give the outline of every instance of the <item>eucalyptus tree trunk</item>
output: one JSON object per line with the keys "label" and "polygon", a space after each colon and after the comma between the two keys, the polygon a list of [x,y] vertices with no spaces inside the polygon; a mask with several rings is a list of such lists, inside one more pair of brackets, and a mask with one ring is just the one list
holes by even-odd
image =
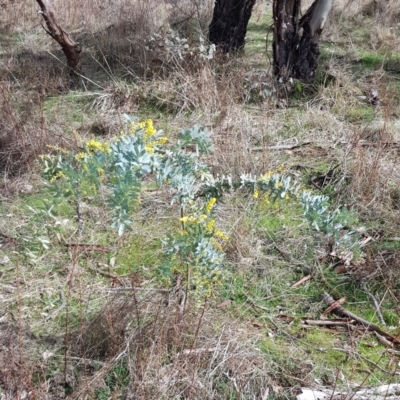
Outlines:
{"label": "eucalyptus tree trunk", "polygon": [[214,44],[225,53],[231,52],[235,52],[242,49],[245,43],[245,38],[247,27],[255,1],[256,0],[216,0],[213,15],[212,21],[209,27],[209,41]]}
{"label": "eucalyptus tree trunk", "polygon": [[329,13],[333,5],[333,0],[315,0],[303,17],[300,17],[301,4],[301,0],[273,0],[273,7],[274,31],[273,45],[274,73],[278,80],[283,82],[292,77],[305,81],[313,79],[318,65],[318,59],[320,54],[319,45],[320,37]]}
{"label": "eucalyptus tree trunk", "polygon": [[65,30],[58,24],[55,16],[55,12],[50,0],[36,0],[40,7],[40,13],[42,14],[46,27],[43,27],[50,36],[59,43],[66,57],[68,66],[70,70],[70,76],[76,78],[81,71],[81,65],[80,54],[82,50],[80,45],[72,40]]}

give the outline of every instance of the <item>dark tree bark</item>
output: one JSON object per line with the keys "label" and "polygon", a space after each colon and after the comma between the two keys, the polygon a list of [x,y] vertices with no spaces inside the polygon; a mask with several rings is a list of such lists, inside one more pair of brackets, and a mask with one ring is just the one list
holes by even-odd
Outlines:
{"label": "dark tree bark", "polygon": [[81,65],[80,54],[82,50],[80,45],[72,40],[66,32],[57,22],[55,17],[55,13],[50,0],[37,0],[41,10],[42,15],[46,25],[45,31],[55,40],[59,43],[67,59],[67,64],[70,70],[70,76],[76,78],[77,74],[81,72]]}
{"label": "dark tree bark", "polygon": [[301,4],[301,0],[274,0],[273,5],[273,19],[274,23],[273,38],[273,58],[274,62],[273,69],[275,76],[281,79],[286,79],[291,75],[291,71],[294,55],[294,51],[296,47],[298,39],[298,26]]}
{"label": "dark tree bark", "polygon": [[315,0],[304,16],[300,19],[301,0],[274,0],[273,5],[274,31],[273,49],[274,65],[274,75],[281,81],[286,81],[291,77],[306,81],[313,79],[318,65],[318,60],[320,52],[319,47],[319,40],[329,13],[333,4],[333,0]]}
{"label": "dark tree bark", "polygon": [[225,53],[239,51],[244,47],[247,28],[248,23],[251,16],[252,9],[255,3],[255,0],[216,0],[213,14],[213,18],[209,28],[209,41],[214,44]]}

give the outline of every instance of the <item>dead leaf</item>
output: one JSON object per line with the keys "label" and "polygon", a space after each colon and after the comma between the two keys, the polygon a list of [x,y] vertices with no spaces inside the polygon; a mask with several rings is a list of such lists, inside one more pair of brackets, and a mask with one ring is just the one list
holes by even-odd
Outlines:
{"label": "dead leaf", "polygon": [[224,301],[217,306],[217,308],[223,308],[230,305],[232,301],[229,299],[228,299]]}
{"label": "dead leaf", "polygon": [[288,323],[293,322],[295,318],[290,316],[284,315],[279,315],[277,318],[282,321]]}
{"label": "dead leaf", "polygon": [[337,274],[342,274],[347,273],[347,269],[345,265],[341,264],[343,265],[339,265],[334,268],[334,272]]}

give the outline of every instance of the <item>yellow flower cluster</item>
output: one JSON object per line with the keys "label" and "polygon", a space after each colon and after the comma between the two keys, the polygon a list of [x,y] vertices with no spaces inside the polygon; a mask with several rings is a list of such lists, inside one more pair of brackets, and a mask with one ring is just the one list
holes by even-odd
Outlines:
{"label": "yellow flower cluster", "polygon": [[88,153],[93,153],[100,152],[108,154],[111,152],[109,143],[102,143],[94,139],[92,139],[85,143],[85,148]]}
{"label": "yellow flower cluster", "polygon": [[97,167],[97,171],[100,177],[102,178],[105,176],[105,172],[104,169],[99,167],[98,169]]}
{"label": "yellow flower cluster", "polygon": [[[130,135],[134,135],[137,133],[143,134],[143,140],[145,143],[145,151],[150,154],[154,154],[155,150],[157,146],[166,144],[168,141],[167,137],[160,137],[159,139],[150,141],[149,139],[156,134],[156,130],[151,119],[147,119],[147,120],[139,122],[140,123],[131,122],[129,129]],[[121,132],[121,137],[126,135]],[[144,135],[143,133],[144,130]]]}
{"label": "yellow flower cluster", "polygon": [[48,145],[46,147],[52,150],[54,150],[58,152],[63,154],[68,155],[69,153],[68,151],[58,146]]}
{"label": "yellow flower cluster", "polygon": [[162,137],[157,140],[148,142],[147,143],[145,147],[145,151],[150,154],[154,154],[154,150],[156,146],[162,145],[166,143],[167,143],[168,139],[166,137]]}
{"label": "yellow flower cluster", "polygon": [[145,151],[150,154],[154,154],[154,147],[150,146],[145,146]]}
{"label": "yellow flower cluster", "polygon": [[210,199],[205,207],[205,210],[207,214],[210,213],[216,202],[216,197],[215,199],[214,197]]}
{"label": "yellow flower cluster", "polygon": [[263,202],[267,205],[268,205],[272,202],[270,202],[270,197],[269,199],[270,193],[268,192],[266,193],[264,193],[263,198]]}
{"label": "yellow flower cluster", "polygon": [[49,182],[52,183],[59,179],[64,178],[66,177],[63,171],[58,171],[50,180]]}
{"label": "yellow flower cluster", "polygon": [[149,119],[145,121],[145,133],[147,137],[153,136],[156,132],[156,130],[153,125],[153,121],[150,119]]}
{"label": "yellow flower cluster", "polygon": [[211,240],[212,245],[219,251],[222,253],[224,251],[223,248],[220,243],[216,240]]}
{"label": "yellow flower cluster", "polygon": [[215,221],[216,220],[212,219],[207,223],[206,228],[207,231],[212,231],[214,227],[215,223]]}
{"label": "yellow flower cluster", "polygon": [[86,155],[84,152],[81,152],[77,153],[74,157],[76,161],[80,161],[85,159]]}
{"label": "yellow flower cluster", "polygon": [[215,269],[207,273],[203,273],[200,271],[193,271],[191,277],[191,282],[193,286],[201,290],[201,293],[209,297],[213,295],[213,286],[222,284],[222,273],[219,269]]}
{"label": "yellow flower cluster", "polygon": [[269,181],[271,177],[275,174],[284,172],[287,168],[283,163],[276,168],[272,170],[268,171],[263,175],[258,179],[260,180]]}
{"label": "yellow flower cluster", "polygon": [[186,223],[199,224],[203,222],[207,219],[207,215],[203,214],[198,217],[192,216],[194,215],[185,216],[181,218],[180,219],[181,222]]}
{"label": "yellow flower cluster", "polygon": [[229,236],[228,236],[217,228],[217,229],[214,230],[214,236],[222,240],[227,241],[229,240]]}

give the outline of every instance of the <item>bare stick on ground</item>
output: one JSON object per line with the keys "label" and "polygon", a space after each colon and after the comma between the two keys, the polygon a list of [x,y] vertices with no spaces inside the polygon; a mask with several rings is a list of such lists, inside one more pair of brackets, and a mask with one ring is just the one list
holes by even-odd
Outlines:
{"label": "bare stick on ground", "polygon": [[40,11],[45,21],[46,26],[45,31],[55,40],[59,43],[67,59],[67,64],[70,70],[70,76],[76,78],[81,71],[81,65],[80,54],[82,50],[81,46],[77,43],[73,41],[67,33],[56,21],[54,8],[49,0],[37,0],[41,10]]}
{"label": "bare stick on ground", "polygon": [[[354,320],[363,325],[367,330],[379,333],[379,334],[387,339],[395,345],[398,346],[400,345],[400,339],[382,330],[376,325],[352,313],[341,306],[337,305],[332,311],[332,312],[342,316],[344,316]],[[335,301],[328,293],[324,293],[324,298],[325,302],[329,305],[334,305]]]}

